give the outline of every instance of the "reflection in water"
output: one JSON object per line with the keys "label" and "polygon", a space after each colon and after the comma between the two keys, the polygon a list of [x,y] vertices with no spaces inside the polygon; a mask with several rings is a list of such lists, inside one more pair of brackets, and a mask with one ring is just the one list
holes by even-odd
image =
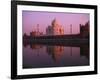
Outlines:
{"label": "reflection in water", "polygon": [[37,49],[42,48],[42,45],[38,45],[30,44],[30,48],[33,49]]}
{"label": "reflection in water", "polygon": [[81,56],[84,56],[89,59],[89,47],[85,45],[83,46],[81,46],[80,49],[81,50],[80,53]]}
{"label": "reflection in water", "polygon": [[62,46],[47,46],[46,49],[47,53],[53,57],[51,58],[55,61],[58,61],[64,53],[64,47]]}
{"label": "reflection in water", "polygon": [[57,45],[51,44],[53,45],[49,45],[45,44],[47,45],[40,44],[42,45],[38,44],[24,44],[23,51],[23,68],[36,68],[51,67],[57,67],[72,66],[82,66],[89,65],[89,47],[88,45],[74,46]]}

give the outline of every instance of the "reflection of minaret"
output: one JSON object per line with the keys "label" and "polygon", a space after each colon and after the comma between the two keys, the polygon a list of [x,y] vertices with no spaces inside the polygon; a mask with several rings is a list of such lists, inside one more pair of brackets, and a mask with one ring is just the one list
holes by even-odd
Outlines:
{"label": "reflection of minaret", "polygon": [[70,52],[72,57],[72,47],[70,47]]}
{"label": "reflection of minaret", "polygon": [[37,49],[37,56],[39,56],[40,51],[41,50]]}
{"label": "reflection of minaret", "polygon": [[[70,24],[70,36],[72,33],[72,24]],[[72,57],[72,47],[70,47],[70,52]]]}

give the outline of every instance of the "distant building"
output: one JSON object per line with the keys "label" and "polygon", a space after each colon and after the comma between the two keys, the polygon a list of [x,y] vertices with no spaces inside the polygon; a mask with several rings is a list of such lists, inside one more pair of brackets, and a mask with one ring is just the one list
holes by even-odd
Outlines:
{"label": "distant building", "polygon": [[43,35],[43,32],[39,32],[34,31],[30,32],[30,36],[34,36],[32,37],[36,36],[40,36]]}
{"label": "distant building", "polygon": [[80,23],[80,33],[81,37],[85,38],[89,38],[89,26],[90,28],[89,20],[85,25],[81,25]]}
{"label": "distant building", "polygon": [[25,33],[24,32],[23,38],[27,38],[29,36]]}
{"label": "distant building", "polygon": [[63,28],[56,19],[54,19],[51,24],[51,25],[46,28],[46,35],[63,35],[64,33],[64,29]]}

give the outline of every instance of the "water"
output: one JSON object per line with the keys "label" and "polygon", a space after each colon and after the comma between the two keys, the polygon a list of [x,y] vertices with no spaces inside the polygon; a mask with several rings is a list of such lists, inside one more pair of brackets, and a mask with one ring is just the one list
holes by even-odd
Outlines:
{"label": "water", "polygon": [[74,46],[62,45],[58,45],[50,44],[52,45],[42,44],[29,44],[25,45],[24,43],[23,48],[23,68],[27,69],[30,68],[38,68],[57,67],[77,66],[84,66],[89,65],[89,46],[87,45]]}

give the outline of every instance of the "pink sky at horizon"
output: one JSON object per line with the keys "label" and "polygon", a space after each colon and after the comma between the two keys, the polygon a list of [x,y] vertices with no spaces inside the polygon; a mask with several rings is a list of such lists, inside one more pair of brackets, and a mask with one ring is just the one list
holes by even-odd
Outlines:
{"label": "pink sky at horizon", "polygon": [[70,34],[70,26],[72,23],[72,34],[78,34],[80,31],[79,24],[84,24],[82,25],[86,24],[86,22],[90,21],[89,14],[85,13],[69,13],[65,12],[67,13],[61,12],[46,12],[40,11],[42,12],[38,11],[22,11],[22,22],[23,30],[23,34],[25,33],[29,35],[31,31],[33,31],[37,29],[37,24],[39,24],[39,30],[41,33],[42,31],[44,35],[46,32],[46,26],[47,28],[50,24],[51,26],[52,21],[56,18],[57,20],[64,29],[64,34]]}

